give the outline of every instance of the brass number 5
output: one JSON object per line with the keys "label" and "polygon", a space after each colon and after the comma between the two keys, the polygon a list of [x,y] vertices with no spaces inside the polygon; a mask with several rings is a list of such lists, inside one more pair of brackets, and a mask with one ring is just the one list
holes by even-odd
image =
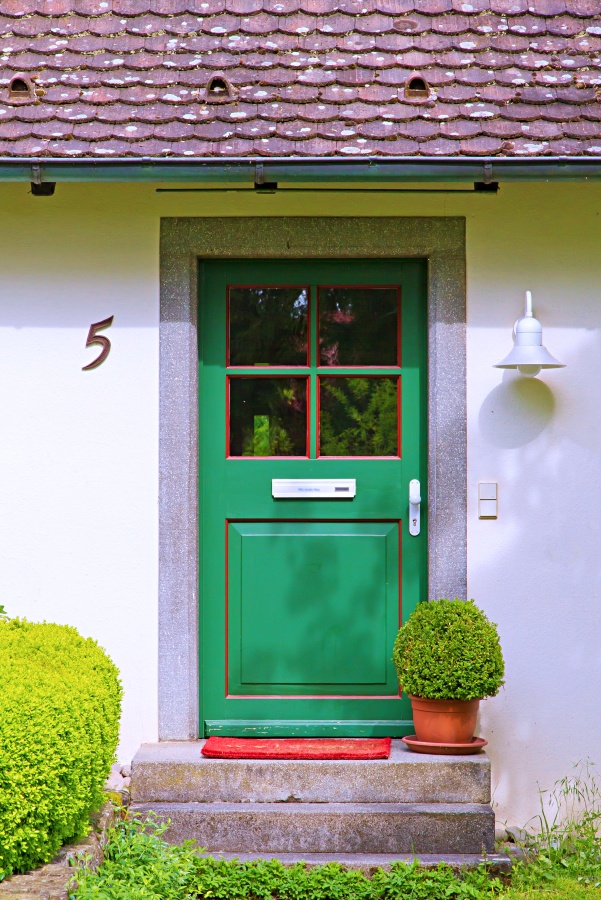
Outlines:
{"label": "brass number 5", "polygon": [[110,339],[103,335],[99,335],[97,332],[112,325],[114,316],[111,316],[106,319],[91,325],[86,342],[86,347],[91,346],[96,344],[102,346],[102,351],[96,359],[81,369],[84,371],[94,369],[103,363],[108,356],[111,348]]}

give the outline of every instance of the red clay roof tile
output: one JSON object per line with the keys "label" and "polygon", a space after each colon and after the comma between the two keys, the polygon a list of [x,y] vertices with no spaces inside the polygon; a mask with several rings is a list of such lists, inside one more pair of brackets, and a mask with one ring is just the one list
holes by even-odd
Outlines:
{"label": "red clay roof tile", "polygon": [[436,155],[449,156],[458,155],[460,151],[460,147],[458,141],[449,140],[442,138],[436,138],[438,139],[428,141],[420,147],[421,152],[430,155]]}
{"label": "red clay roof tile", "polygon": [[[109,157],[289,156],[442,155],[601,155],[601,0],[3,0],[0,19],[0,153],[8,156]],[[19,71],[36,77],[37,97],[29,104],[9,105],[8,84]],[[224,73],[234,89],[231,100],[218,104],[206,103],[207,83],[214,73]],[[431,90],[424,100],[407,100],[403,94],[409,76],[421,75]]]}

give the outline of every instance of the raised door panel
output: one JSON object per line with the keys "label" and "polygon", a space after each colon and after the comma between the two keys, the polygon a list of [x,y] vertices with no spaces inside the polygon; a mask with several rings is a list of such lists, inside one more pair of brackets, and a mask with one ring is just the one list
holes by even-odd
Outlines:
{"label": "raised door panel", "polygon": [[389,651],[399,625],[398,522],[278,522],[229,523],[228,549],[228,694],[302,696],[399,694]]}

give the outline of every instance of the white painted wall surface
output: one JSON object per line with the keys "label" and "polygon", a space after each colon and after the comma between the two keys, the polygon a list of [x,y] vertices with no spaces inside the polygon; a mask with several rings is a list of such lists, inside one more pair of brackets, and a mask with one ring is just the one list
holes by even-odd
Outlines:
{"label": "white painted wall surface", "polygon": [[[498,698],[484,702],[480,731],[489,739],[498,818],[521,825],[538,811],[538,787],[549,788],[584,757],[601,764],[601,522],[601,185],[503,185],[498,196],[448,195],[334,196],[156,194],[154,185],[59,185],[53,198],[33,198],[24,184],[0,187],[0,420],[4,429],[0,452],[0,598],[11,614],[69,623],[100,641],[120,667],[126,692],[120,760],[129,760],[140,742],[157,739],[158,258],[160,216],[183,215],[466,215],[468,247],[469,592],[499,625],[507,664],[507,684]],[[547,348],[569,367],[526,381],[491,367],[510,351],[512,322],[520,315],[525,289],[532,289]],[[83,349],[90,324],[113,314],[112,353],[98,370],[80,371],[96,351]],[[477,482],[484,480],[499,483],[499,520],[477,520]]]}
{"label": "white painted wall surface", "polygon": [[[157,609],[158,373],[158,220],[139,213],[111,188],[109,202],[104,191],[59,190],[55,198],[32,198],[27,186],[3,188],[0,218],[0,518],[0,598],[10,615],[72,624],[84,635],[96,638],[120,668],[125,689],[121,759],[130,758],[141,740],[156,736]],[[114,324],[106,333],[113,345],[106,363],[86,373],[81,368],[96,357],[100,348],[84,349],[90,324],[114,314]]]}

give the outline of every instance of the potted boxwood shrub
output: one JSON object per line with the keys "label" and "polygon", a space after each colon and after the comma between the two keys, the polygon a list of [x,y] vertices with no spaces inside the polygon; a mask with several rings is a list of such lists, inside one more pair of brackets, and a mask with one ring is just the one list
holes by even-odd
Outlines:
{"label": "potted boxwood shrub", "polygon": [[417,741],[450,744],[467,744],[473,739],[480,699],[497,694],[503,683],[504,663],[497,628],[472,601],[440,599],[419,604],[399,631],[394,645],[393,658],[402,690],[409,694],[412,704]]}

